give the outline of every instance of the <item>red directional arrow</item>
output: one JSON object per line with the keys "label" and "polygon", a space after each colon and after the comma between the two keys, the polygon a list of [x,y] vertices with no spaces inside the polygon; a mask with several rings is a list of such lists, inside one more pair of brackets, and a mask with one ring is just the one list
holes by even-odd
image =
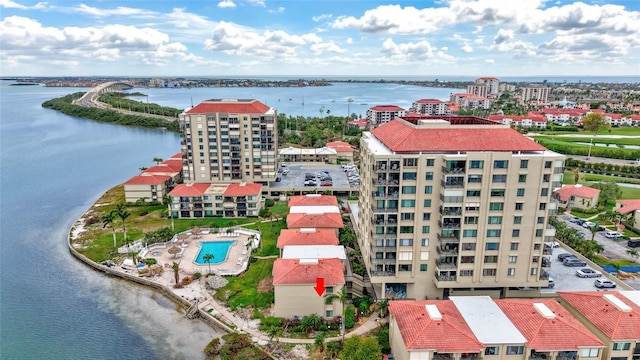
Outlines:
{"label": "red directional arrow", "polygon": [[320,295],[321,297],[325,290],[324,282],[324,278],[317,278],[316,281],[316,286],[314,287],[319,297]]}

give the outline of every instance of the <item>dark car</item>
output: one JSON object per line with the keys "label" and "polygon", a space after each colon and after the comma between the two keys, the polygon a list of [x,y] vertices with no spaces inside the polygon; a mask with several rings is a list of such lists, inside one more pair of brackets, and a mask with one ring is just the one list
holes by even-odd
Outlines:
{"label": "dark car", "polygon": [[575,258],[575,256],[569,253],[560,253],[562,254],[558,254],[557,257],[558,260],[563,261],[567,258],[571,257]]}
{"label": "dark car", "polygon": [[311,180],[316,178],[316,175],[312,173],[305,173],[305,180]]}
{"label": "dark car", "polygon": [[640,240],[628,240],[627,245],[628,247],[635,248],[640,247]]}
{"label": "dark car", "polygon": [[571,257],[569,257],[564,259],[563,261],[563,265],[566,266],[572,267],[577,266],[585,266],[587,265],[586,262],[577,258]]}
{"label": "dark car", "polygon": [[578,220],[574,221],[574,223],[581,226],[586,222],[588,221],[584,219],[576,219]]}

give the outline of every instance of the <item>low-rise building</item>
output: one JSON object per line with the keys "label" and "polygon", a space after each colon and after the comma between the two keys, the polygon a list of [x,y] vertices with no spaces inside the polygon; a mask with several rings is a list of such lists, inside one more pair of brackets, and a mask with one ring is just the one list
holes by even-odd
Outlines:
{"label": "low-rise building", "polygon": [[125,201],[129,203],[134,203],[138,201],[162,201],[163,196],[165,195],[171,181],[171,177],[166,175],[160,175],[144,174],[135,176],[124,182]]}
{"label": "low-rise building", "polygon": [[634,219],[636,220],[633,223],[638,227],[640,227],[640,199],[633,199],[629,200],[616,200],[616,204],[614,210],[622,214],[626,214],[627,220]]}
{"label": "low-rise building", "polygon": [[[626,359],[631,360],[640,359],[640,291],[592,291],[588,292],[557,292],[568,310],[580,320],[596,335],[605,343],[605,348],[601,350],[603,359],[620,360]],[[596,350],[587,351],[582,349],[579,358],[596,357]]]}
{"label": "low-rise building", "polygon": [[436,99],[419,99],[421,100],[414,101],[410,109],[414,113],[426,115],[445,115],[449,114],[448,104],[450,103]]}
{"label": "low-rise building", "polygon": [[558,202],[560,207],[569,210],[573,208],[584,210],[597,207],[599,198],[600,190],[581,185],[580,183],[575,185],[565,185],[558,189],[554,190],[554,195]]}
{"label": "low-rise building", "polygon": [[[290,318],[301,318],[315,313],[319,316],[329,320],[338,316],[342,316],[342,305],[338,300],[326,305],[326,296],[332,294],[339,294],[345,285],[344,268],[340,259],[280,259],[275,260],[272,273],[274,289],[274,308],[273,315],[277,317]],[[316,290],[318,279],[323,279],[324,291],[319,294]]]}
{"label": "low-rise building", "polygon": [[406,111],[404,108],[394,105],[377,105],[372,107],[367,110],[367,121],[375,127],[386,123],[396,118],[397,117],[406,115]]}
{"label": "low-rise building", "polygon": [[172,199],[171,207],[174,217],[181,218],[224,217],[235,217],[258,216],[259,211],[262,207],[262,197],[261,193],[262,185],[258,184],[250,183],[214,184],[216,183],[187,183],[178,185],[168,194]]}

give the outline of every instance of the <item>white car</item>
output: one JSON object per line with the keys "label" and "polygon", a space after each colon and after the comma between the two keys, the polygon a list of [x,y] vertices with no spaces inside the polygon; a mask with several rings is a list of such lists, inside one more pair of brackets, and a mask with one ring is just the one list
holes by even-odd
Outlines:
{"label": "white car", "polygon": [[618,237],[622,236],[622,234],[618,232],[614,231],[608,231],[605,233],[605,237],[612,239],[614,239]]}
{"label": "white car", "polygon": [[602,273],[598,271],[588,268],[582,268],[584,269],[577,270],[576,273],[577,276],[583,278],[598,278],[602,276]]}
{"label": "white car", "polygon": [[586,228],[590,228],[595,226],[596,224],[592,222],[588,221],[585,222],[581,225]]}

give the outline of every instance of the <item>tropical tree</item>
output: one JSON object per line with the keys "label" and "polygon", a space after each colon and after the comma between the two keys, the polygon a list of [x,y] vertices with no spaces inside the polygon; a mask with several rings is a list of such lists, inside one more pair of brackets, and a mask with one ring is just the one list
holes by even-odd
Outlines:
{"label": "tropical tree", "polygon": [[318,348],[320,352],[324,352],[325,348],[325,344],[324,343],[326,336],[326,334],[319,334],[315,337],[314,342],[314,343]]}
{"label": "tropical tree", "polygon": [[344,325],[345,305],[347,298],[346,286],[343,286],[340,291],[339,293],[335,293],[327,295],[325,298],[325,304],[331,304],[335,301],[339,301],[341,303],[342,309],[341,315],[343,319],[341,326],[342,326],[341,332],[342,334],[342,340],[344,343],[344,337],[345,329]]}
{"label": "tropical tree", "polygon": [[380,346],[376,338],[370,337],[365,337],[365,338],[355,335],[343,341],[343,348],[341,354],[340,359],[345,360],[379,360],[382,354]]}
{"label": "tropical tree", "polygon": [[208,264],[209,270],[209,274],[211,273],[210,262],[214,259],[214,255],[210,253],[206,253],[205,255],[204,253],[203,260]]}
{"label": "tropical tree", "polygon": [[590,113],[585,116],[582,120],[583,127],[587,131],[593,131],[597,135],[598,131],[607,129],[610,125],[606,121],[605,116],[601,113],[597,113],[593,112],[595,113]]}
{"label": "tropical tree", "polygon": [[101,219],[103,223],[103,228],[106,228],[108,225],[112,230],[114,244],[114,247],[117,247],[115,226],[114,228],[113,223],[114,222],[116,218],[116,214],[113,210],[101,216]]}
{"label": "tropical tree", "polygon": [[179,283],[179,266],[180,262],[176,263],[177,262],[172,262],[172,268],[174,272],[174,277],[176,285],[180,284]]}
{"label": "tropical tree", "polygon": [[617,211],[613,210],[611,210],[602,215],[604,218],[616,224],[616,227],[619,228],[620,226],[621,221],[624,219],[624,215],[621,213]]}
{"label": "tropical tree", "polygon": [[300,325],[301,325],[302,329],[307,332],[310,332],[317,329],[322,323],[322,319],[315,313],[314,313],[304,317],[303,318]]}
{"label": "tropical tree", "polygon": [[605,206],[609,200],[614,200],[619,199],[622,195],[622,191],[620,187],[613,181],[602,183],[595,183],[591,185],[594,188],[600,189],[599,200],[599,204]]}
{"label": "tropical tree", "polygon": [[163,159],[158,157],[154,157],[153,160],[155,162],[157,163],[155,164],[160,164],[163,160]]}
{"label": "tropical tree", "polygon": [[600,227],[599,222],[596,222],[594,225],[589,228],[589,231],[591,232],[592,238],[591,236],[591,241],[595,241],[595,236],[597,233]]}
{"label": "tropical tree", "polygon": [[578,184],[580,177],[579,171],[579,167],[576,167],[572,169],[572,173],[574,174],[574,184]]}
{"label": "tropical tree", "polygon": [[149,168],[143,166],[138,169],[142,172],[143,172]]}
{"label": "tropical tree", "polygon": [[608,264],[612,266],[616,269],[616,277],[619,278],[620,278],[621,264],[619,261],[615,261],[617,262],[612,262]]}
{"label": "tropical tree", "polygon": [[389,299],[385,299],[378,301],[378,305],[380,314],[380,317],[384,318],[385,317],[388,315],[389,301]]}
{"label": "tropical tree", "polygon": [[270,325],[266,330],[266,332],[269,337],[269,339],[270,343],[273,339],[274,338],[279,338],[279,337],[284,331],[282,327],[274,325]]}
{"label": "tropical tree", "polygon": [[634,260],[635,261],[637,262],[638,258],[640,255],[637,249],[630,249],[626,250],[626,253],[631,256]]}
{"label": "tropical tree", "polygon": [[131,214],[127,209],[125,203],[118,203],[115,210],[117,216],[121,219],[122,223],[124,239],[124,243],[127,244],[126,225],[125,221]]}

